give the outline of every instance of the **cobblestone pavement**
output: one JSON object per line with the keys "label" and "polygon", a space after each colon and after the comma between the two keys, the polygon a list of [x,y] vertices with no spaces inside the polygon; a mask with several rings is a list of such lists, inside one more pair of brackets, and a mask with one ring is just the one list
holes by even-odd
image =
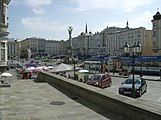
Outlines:
{"label": "cobblestone pavement", "polygon": [[125,119],[106,110],[90,103],[67,92],[52,87],[46,83],[37,83],[32,80],[17,80],[15,71],[12,70],[8,71],[14,75],[15,76],[4,78],[5,82],[7,82],[12,86],[10,87],[1,87],[0,90],[0,120],[125,120]]}

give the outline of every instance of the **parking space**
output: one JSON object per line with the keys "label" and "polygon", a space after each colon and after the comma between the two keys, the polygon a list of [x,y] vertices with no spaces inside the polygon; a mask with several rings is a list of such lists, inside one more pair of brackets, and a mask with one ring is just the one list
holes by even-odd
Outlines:
{"label": "parking space", "polygon": [[[147,83],[148,89],[147,87],[147,92],[142,95],[142,96],[138,98],[134,98],[137,99],[147,102],[151,104],[157,105],[161,107],[161,91],[160,93],[161,87],[161,81],[146,81]],[[106,91],[110,91],[115,93],[118,94],[118,90],[120,85],[121,85],[121,81],[122,82],[127,78],[112,77],[112,86],[110,87],[105,88],[104,90]]]}

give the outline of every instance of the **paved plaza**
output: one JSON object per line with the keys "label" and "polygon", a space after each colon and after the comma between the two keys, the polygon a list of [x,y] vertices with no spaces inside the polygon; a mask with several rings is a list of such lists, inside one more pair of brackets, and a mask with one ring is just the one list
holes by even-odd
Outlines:
{"label": "paved plaza", "polygon": [[0,87],[0,120],[125,120],[125,119],[106,110],[90,103],[82,99],[63,90],[63,89],[59,90],[55,88],[52,87],[46,83],[39,83],[35,82],[32,80],[17,80],[16,76],[16,72],[13,70],[8,71],[13,74],[15,75],[11,77],[4,78],[4,81],[9,83],[12,87]]}

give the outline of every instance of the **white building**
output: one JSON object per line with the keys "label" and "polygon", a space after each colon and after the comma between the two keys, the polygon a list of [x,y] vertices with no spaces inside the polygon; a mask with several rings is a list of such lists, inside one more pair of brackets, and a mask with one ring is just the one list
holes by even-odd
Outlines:
{"label": "white building", "polygon": [[102,37],[101,33],[96,32],[98,33],[92,34],[89,38],[89,54],[99,54],[100,53],[101,54],[103,52],[102,49],[100,49],[102,45],[101,43]]}
{"label": "white building", "polygon": [[7,29],[8,29],[8,11],[7,13],[8,9],[8,5],[10,1],[11,0],[0,0],[0,44],[1,42],[0,47],[0,71],[2,72],[4,69],[6,65],[7,68],[8,64],[7,63],[8,61],[7,56],[8,58],[7,53],[7,37],[9,33]]}
{"label": "white building", "polygon": [[[128,45],[129,43],[129,46],[133,46],[135,43],[139,42],[142,46],[142,55],[146,56],[150,56],[152,53],[151,48],[152,50],[152,46],[149,43],[152,39],[151,35],[152,31],[148,30],[147,30],[143,27],[135,28],[133,29],[128,27],[128,22],[126,28],[117,28],[113,27],[112,26],[112,31],[110,31],[111,28],[105,28],[108,30],[103,30],[103,37],[105,46],[105,50],[106,54],[110,54],[116,56],[123,54],[123,47],[127,41]],[[147,52],[147,47],[149,50],[149,52]]]}
{"label": "white building", "polygon": [[74,55],[85,55],[94,54],[98,54],[100,51],[101,42],[102,36],[101,34],[97,32],[98,33],[92,34],[90,31],[88,34],[87,27],[87,23],[86,25],[85,32],[83,32],[79,35],[76,37],[72,38],[72,43]]}
{"label": "white building", "polygon": [[47,40],[45,44],[45,53],[46,53],[50,56],[59,55],[59,41],[51,40]]}
{"label": "white building", "polygon": [[20,60],[20,43],[16,40],[12,39],[8,39],[7,45],[8,49],[8,60]]}

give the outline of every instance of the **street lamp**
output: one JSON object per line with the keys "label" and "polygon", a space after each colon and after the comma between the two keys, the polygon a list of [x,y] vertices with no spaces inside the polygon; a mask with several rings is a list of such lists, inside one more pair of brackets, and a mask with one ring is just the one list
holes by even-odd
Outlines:
{"label": "street lamp", "polygon": [[135,72],[134,71],[135,61],[134,57],[135,59],[135,54],[141,53],[141,45],[139,44],[139,40],[137,44],[135,42],[134,45],[131,47],[127,44],[127,41],[125,44],[123,47],[124,47],[124,52],[127,54],[129,52],[129,48],[133,48],[132,49],[132,59],[133,57],[132,62],[132,76],[133,74],[132,81],[132,97],[135,97],[135,85],[134,76]]}
{"label": "street lamp", "polygon": [[139,55],[140,59],[140,67],[141,65],[140,77],[144,76],[143,75],[142,66],[141,58],[142,46],[139,42],[139,40],[136,46],[136,51],[140,56]]}

